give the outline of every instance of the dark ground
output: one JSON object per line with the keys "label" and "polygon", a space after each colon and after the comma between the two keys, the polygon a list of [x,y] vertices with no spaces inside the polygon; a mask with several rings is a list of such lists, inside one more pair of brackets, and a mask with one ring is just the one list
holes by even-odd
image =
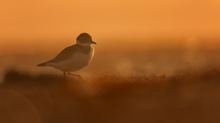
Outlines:
{"label": "dark ground", "polygon": [[90,81],[86,80],[78,80],[71,78],[67,79],[59,76],[49,75],[32,75],[24,72],[20,72],[13,70],[8,71],[5,76],[4,82],[0,86],[0,123],[220,123],[220,70],[213,69],[200,72],[184,72],[168,77],[164,75],[158,76],[154,75],[147,77],[137,77],[103,76],[94,78]]}

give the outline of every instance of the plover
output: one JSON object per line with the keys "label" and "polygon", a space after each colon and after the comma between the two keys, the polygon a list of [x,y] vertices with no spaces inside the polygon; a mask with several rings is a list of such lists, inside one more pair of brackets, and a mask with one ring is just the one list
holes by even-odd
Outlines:
{"label": "plover", "polygon": [[93,57],[94,53],[94,48],[90,45],[95,44],[97,43],[91,39],[93,38],[87,33],[81,33],[76,39],[76,44],[75,44],[71,46],[67,47],[60,52],[56,57],[46,62],[37,65],[41,67],[43,66],[47,66],[55,68],[62,71],[64,74],[65,77],[68,74],[80,77],[79,75],[73,74],[70,72],[74,72],[79,70],[87,66],[91,61]]}

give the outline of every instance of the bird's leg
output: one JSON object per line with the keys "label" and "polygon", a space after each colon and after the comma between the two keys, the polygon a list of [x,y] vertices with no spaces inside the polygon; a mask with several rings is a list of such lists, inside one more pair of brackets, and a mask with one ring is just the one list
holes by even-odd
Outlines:
{"label": "bird's leg", "polygon": [[66,72],[63,72],[64,77],[68,77],[67,76]]}
{"label": "bird's leg", "polygon": [[68,72],[67,71],[68,75],[69,75],[79,78],[83,78],[79,75],[75,74]]}

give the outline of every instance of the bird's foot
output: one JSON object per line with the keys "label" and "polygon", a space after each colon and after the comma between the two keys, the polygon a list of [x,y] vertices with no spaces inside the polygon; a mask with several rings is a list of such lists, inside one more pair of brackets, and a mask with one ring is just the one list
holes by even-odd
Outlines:
{"label": "bird's foot", "polygon": [[68,75],[70,75],[79,79],[83,79],[81,78],[83,77],[77,74],[75,74],[68,72]]}

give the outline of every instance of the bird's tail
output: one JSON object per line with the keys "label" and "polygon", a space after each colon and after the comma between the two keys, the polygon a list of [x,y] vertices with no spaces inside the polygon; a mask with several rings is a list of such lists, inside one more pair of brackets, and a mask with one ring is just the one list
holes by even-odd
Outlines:
{"label": "bird's tail", "polygon": [[39,67],[48,66],[48,63],[50,62],[43,62],[45,63],[41,63],[37,65]]}

